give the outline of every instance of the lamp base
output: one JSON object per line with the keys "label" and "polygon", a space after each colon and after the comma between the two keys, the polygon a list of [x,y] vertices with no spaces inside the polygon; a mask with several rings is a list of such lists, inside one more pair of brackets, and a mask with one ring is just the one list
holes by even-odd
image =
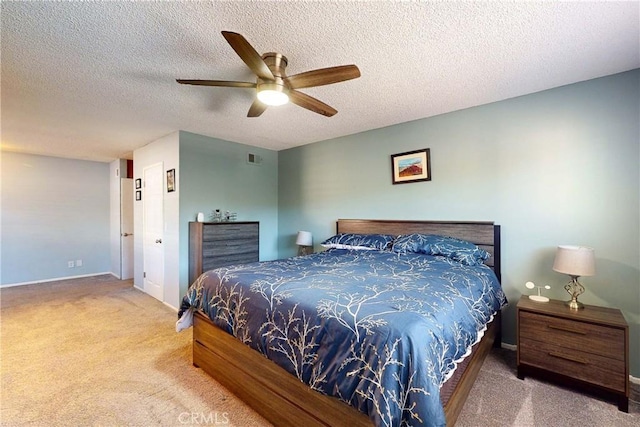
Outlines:
{"label": "lamp base", "polygon": [[564,302],[566,303],[564,304],[569,307],[572,310],[577,310],[584,309],[584,305],[576,300],[577,299],[573,299],[569,301]]}
{"label": "lamp base", "polygon": [[311,246],[307,246],[299,245],[298,250],[298,256],[303,256],[308,255],[313,253],[313,249]]}
{"label": "lamp base", "polygon": [[582,294],[586,290],[578,281],[578,276],[571,275],[571,281],[564,287],[571,297],[571,300],[564,303],[572,310],[579,310],[584,308],[584,305],[577,300],[578,296]]}

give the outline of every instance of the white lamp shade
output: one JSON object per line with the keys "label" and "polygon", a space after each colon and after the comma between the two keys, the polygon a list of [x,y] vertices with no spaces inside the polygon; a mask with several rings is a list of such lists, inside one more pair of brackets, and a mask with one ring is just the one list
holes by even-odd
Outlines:
{"label": "white lamp shade", "polygon": [[560,245],[557,249],[553,269],[555,271],[573,276],[593,276],[595,273],[595,260],[594,249],[589,247],[566,245]]}
{"label": "white lamp shade", "polygon": [[302,246],[312,246],[312,233],[307,231],[299,231],[297,235],[296,244]]}

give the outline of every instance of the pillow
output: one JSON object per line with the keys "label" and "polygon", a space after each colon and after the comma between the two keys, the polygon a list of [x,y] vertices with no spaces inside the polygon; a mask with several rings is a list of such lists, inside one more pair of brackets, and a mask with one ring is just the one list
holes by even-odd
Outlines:
{"label": "pillow", "polygon": [[331,237],[323,242],[321,245],[326,248],[348,249],[365,250],[388,250],[394,240],[394,236],[381,234],[363,234],[341,233]]}
{"label": "pillow", "polygon": [[423,253],[428,255],[443,256],[450,258],[463,264],[472,266],[481,264],[490,257],[489,253],[470,242],[450,237],[436,235],[414,234],[398,236],[395,240],[392,247],[392,251],[403,254],[406,253]]}
{"label": "pillow", "polygon": [[409,253],[422,253],[429,254],[430,248],[429,243],[433,235],[417,234],[411,234],[407,235],[399,235],[394,241],[392,245],[392,251],[398,253],[404,254]]}

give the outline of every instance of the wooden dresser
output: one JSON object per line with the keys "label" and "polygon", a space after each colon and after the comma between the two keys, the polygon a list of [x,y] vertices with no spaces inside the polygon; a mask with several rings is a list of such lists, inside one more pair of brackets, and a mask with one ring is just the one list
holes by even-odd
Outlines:
{"label": "wooden dresser", "polygon": [[189,282],[192,283],[202,272],[216,268],[236,264],[255,262],[259,261],[259,222],[218,222],[214,223],[204,222],[189,222]]}
{"label": "wooden dresser", "polygon": [[540,374],[548,379],[562,381],[589,391],[595,391],[616,397],[618,401],[618,408],[622,411],[628,412],[629,385],[629,349],[628,326],[621,312],[616,309],[586,305],[582,310],[570,310],[563,301],[551,300],[546,303],[532,301],[526,296],[522,296],[517,305],[517,376],[523,380],[526,374]]}

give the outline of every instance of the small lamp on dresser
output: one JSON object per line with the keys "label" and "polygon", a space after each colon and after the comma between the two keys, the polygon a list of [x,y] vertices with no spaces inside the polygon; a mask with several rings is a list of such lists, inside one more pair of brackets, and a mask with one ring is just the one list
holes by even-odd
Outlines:
{"label": "small lamp on dresser", "polygon": [[307,255],[312,253],[313,240],[312,239],[312,233],[308,231],[299,231],[297,235],[296,243],[298,246],[298,256]]}
{"label": "small lamp on dresser", "polygon": [[595,274],[595,260],[594,249],[589,247],[566,245],[560,245],[557,249],[553,269],[555,271],[569,275],[571,279],[569,283],[565,285],[565,289],[571,297],[571,300],[566,303],[570,309],[576,310],[584,308],[584,305],[577,300],[578,296],[584,292],[586,288],[578,282],[578,277],[583,276],[591,276]]}

